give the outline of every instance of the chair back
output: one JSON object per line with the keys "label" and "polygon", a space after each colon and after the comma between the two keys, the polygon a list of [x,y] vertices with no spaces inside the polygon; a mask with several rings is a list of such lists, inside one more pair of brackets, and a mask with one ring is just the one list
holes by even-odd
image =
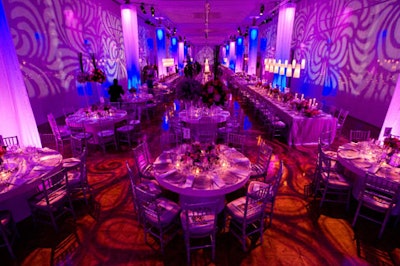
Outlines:
{"label": "chair back", "polygon": [[264,141],[262,141],[259,146],[259,148],[257,160],[257,164],[263,167],[264,172],[267,172],[269,166],[273,151],[272,147],[271,147]]}
{"label": "chair back", "polygon": [[260,188],[260,189],[246,194],[246,201],[244,207],[244,223],[247,224],[260,219],[262,220],[264,217],[265,212],[264,211],[267,200],[269,198],[270,186],[265,186],[267,187]]}
{"label": "chair back", "polygon": [[[217,221],[217,212],[216,208],[217,204],[216,202],[204,202],[200,203],[183,203],[182,209],[183,215],[181,215],[182,225],[186,236],[190,238],[192,237],[197,238],[203,237],[208,235],[211,233],[215,233],[216,229]],[[205,246],[197,246],[197,248],[202,248]]]}
{"label": "chair back", "polygon": [[70,141],[71,146],[72,156],[77,158],[77,156],[78,158],[83,151],[84,149],[84,146],[82,140],[72,135]]}
{"label": "chair back", "polygon": [[358,130],[350,130],[350,136],[349,140],[352,142],[358,142],[365,141],[369,141],[370,137],[370,131]]}
{"label": "chair back", "polygon": [[8,137],[3,137],[2,140],[3,143],[2,146],[6,146],[6,147],[10,148],[14,146],[14,147],[18,147],[20,146],[19,143],[18,136],[12,136]]}
{"label": "chair back", "polygon": [[372,199],[378,202],[383,203],[387,203],[390,210],[397,202],[399,198],[400,188],[400,184],[397,182],[369,173],[367,173],[365,179],[360,195],[361,200],[365,200]]}
{"label": "chair back", "polygon": [[319,164],[318,168],[319,172],[324,172],[328,180],[330,177],[331,172],[334,171],[334,167],[335,167],[332,163],[332,158],[323,152],[322,147],[321,145],[318,145],[319,152],[318,153],[318,160],[319,160],[318,164]]}
{"label": "chair back", "polygon": [[46,133],[42,133],[41,135],[40,133],[40,138],[42,146],[43,147],[45,147],[59,151],[58,150],[58,148],[56,139],[54,135],[55,134]]}
{"label": "chair back", "polygon": [[58,205],[62,204],[66,201],[59,201],[64,197],[68,197],[67,189],[68,183],[68,178],[66,178],[66,171],[62,170],[50,175],[43,177],[42,178],[42,182],[40,188],[42,192],[46,202],[47,206],[50,207],[55,203]]}
{"label": "chair back", "polygon": [[245,136],[243,135],[238,134],[229,132],[227,136],[227,142],[228,146],[233,147],[242,153],[244,152],[244,148]]}
{"label": "chair back", "polygon": [[150,154],[148,149],[147,142],[144,142],[140,144],[136,146],[138,147],[133,148],[133,151],[134,159],[138,168],[140,172],[144,172],[144,171],[151,163]]}
{"label": "chair back", "polygon": [[59,129],[53,114],[51,113],[50,112],[47,116],[49,124],[51,128],[53,133],[57,140],[62,140],[61,133]]}
{"label": "chair back", "polygon": [[275,199],[276,196],[279,188],[279,186],[283,176],[283,162],[284,161],[280,160],[279,167],[277,172],[274,178],[274,179],[270,192],[270,197],[274,199]]}
{"label": "chair back", "polygon": [[343,126],[349,113],[349,111],[348,110],[340,109],[338,116],[338,125]]}
{"label": "chair back", "polygon": [[132,190],[134,190],[134,187],[138,184],[140,183],[140,179],[138,170],[136,165],[135,164],[131,167],[128,162],[129,161],[126,161],[126,165],[131,186],[132,186]]}

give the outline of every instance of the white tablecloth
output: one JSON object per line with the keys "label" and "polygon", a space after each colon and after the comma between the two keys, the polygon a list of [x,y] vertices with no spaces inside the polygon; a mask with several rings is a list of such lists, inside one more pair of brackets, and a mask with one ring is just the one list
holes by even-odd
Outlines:
{"label": "white tablecloth", "polygon": [[217,201],[219,211],[223,210],[225,195],[238,189],[244,186],[248,180],[250,175],[250,161],[241,153],[224,145],[216,145],[218,159],[213,166],[206,170],[202,168],[197,172],[198,166],[186,167],[184,161],[179,160],[181,154],[185,154],[186,149],[184,145],[176,149],[164,152],[158,157],[154,163],[155,172],[155,176],[160,185],[170,190],[179,194],[181,202],[194,202]]}
{"label": "white tablecloth", "polygon": [[5,160],[2,171],[0,173],[0,209],[6,209],[11,210],[16,221],[20,221],[30,215],[30,209],[26,200],[35,193],[35,188],[41,181],[41,177],[48,175],[60,169],[61,169],[62,155],[56,151],[47,148],[39,149],[41,148],[26,147],[28,148],[18,150],[12,153],[10,152],[5,155]]}
{"label": "white tablecloth", "polygon": [[265,90],[252,86],[248,86],[248,88],[260,96],[284,123],[288,125],[289,129],[287,137],[287,141],[289,145],[301,145],[318,144],[318,140],[322,132],[333,132],[331,136],[332,142],[335,137],[336,131],[337,119],[329,114],[323,113],[322,110],[320,115],[313,117],[307,117],[299,113],[291,108],[290,105],[269,97],[265,95]]}
{"label": "white tablecloth", "polygon": [[[362,189],[365,177],[367,172],[371,172],[383,178],[388,179],[400,183],[400,169],[387,164],[384,160],[379,163],[377,161],[377,157],[381,156],[384,151],[376,146],[371,149],[367,152],[363,152],[363,143],[348,143],[339,147],[338,152],[338,161],[342,166],[353,174],[353,196],[357,199]],[[400,198],[396,207],[393,211],[393,214],[400,214]]]}

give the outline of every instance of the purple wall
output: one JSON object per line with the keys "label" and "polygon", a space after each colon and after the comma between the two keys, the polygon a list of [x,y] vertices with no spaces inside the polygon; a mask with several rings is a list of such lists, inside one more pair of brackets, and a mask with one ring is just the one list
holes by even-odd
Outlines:
{"label": "purple wall", "polygon": [[[114,78],[118,78],[126,90],[126,69],[123,38],[120,16],[120,6],[111,0],[84,0],[78,1],[64,0],[40,1],[36,5],[36,1],[16,0],[3,0],[4,6],[24,78],[37,124],[47,122],[47,113],[52,112],[57,116],[62,116],[64,107],[81,107],[98,101],[99,94],[108,97],[106,90]],[[83,52],[83,63],[85,71],[93,67],[88,54],[94,53],[97,60],[97,66],[105,71],[107,77],[105,83],[84,87],[75,80],[79,69],[78,52]],[[140,52],[143,59],[150,54],[147,48],[147,39],[152,38],[144,27],[144,23],[139,20],[139,37],[140,47],[144,47]]]}
{"label": "purple wall", "polygon": [[[398,0],[379,1],[367,0],[337,0],[333,1],[317,0],[302,0],[297,5],[293,33],[292,50],[295,60],[306,59],[306,69],[301,71],[301,79],[292,79],[291,85],[293,91],[304,93],[307,97],[315,97],[325,104],[344,108],[350,111],[349,115],[381,128],[395,88],[400,68],[400,8]],[[268,25],[264,30],[268,31]]]}

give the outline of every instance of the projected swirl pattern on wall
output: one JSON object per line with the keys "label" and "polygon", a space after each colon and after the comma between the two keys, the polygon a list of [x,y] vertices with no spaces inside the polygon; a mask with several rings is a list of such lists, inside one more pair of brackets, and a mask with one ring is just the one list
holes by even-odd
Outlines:
{"label": "projected swirl pattern on wall", "polygon": [[77,53],[82,51],[84,55],[84,67],[87,71],[92,67],[89,57],[89,53],[94,53],[98,61],[98,66],[105,70],[109,81],[116,77],[121,78],[126,77],[125,60],[121,23],[120,18],[102,8],[86,1],[53,1],[49,2],[41,1],[37,4],[22,0],[4,2],[8,16],[15,47],[21,63],[21,68],[30,98],[41,98],[51,95],[57,95],[60,90],[71,91],[76,90],[76,74],[79,69]]}
{"label": "projected swirl pattern on wall", "polygon": [[[322,90],[322,96],[350,95],[354,98],[360,97],[376,104],[390,102],[395,87],[400,66],[400,38],[393,33],[399,32],[400,8],[396,0],[382,2],[378,1],[348,0],[338,1],[319,1],[313,4],[300,2],[297,7],[293,38],[293,48],[295,52],[295,58],[306,58],[308,63],[305,73],[304,82]],[[357,111],[353,112],[357,117]]]}

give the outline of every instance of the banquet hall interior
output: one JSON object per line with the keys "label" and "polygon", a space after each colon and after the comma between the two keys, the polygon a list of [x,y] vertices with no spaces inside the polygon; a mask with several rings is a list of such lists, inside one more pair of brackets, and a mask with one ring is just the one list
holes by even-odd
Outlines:
{"label": "banquet hall interior", "polygon": [[[400,265],[400,6],[398,0],[192,0],[80,0],[0,0],[0,156],[0,265]],[[115,78],[124,91],[111,98]]]}

